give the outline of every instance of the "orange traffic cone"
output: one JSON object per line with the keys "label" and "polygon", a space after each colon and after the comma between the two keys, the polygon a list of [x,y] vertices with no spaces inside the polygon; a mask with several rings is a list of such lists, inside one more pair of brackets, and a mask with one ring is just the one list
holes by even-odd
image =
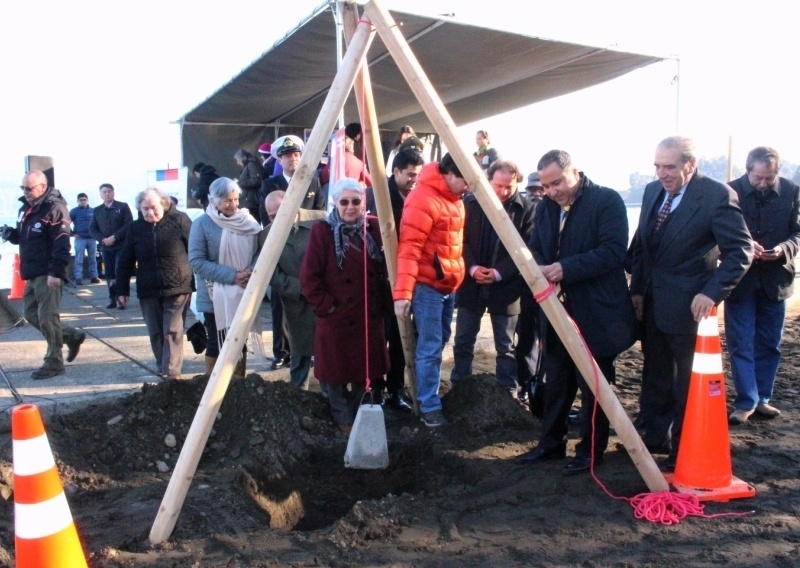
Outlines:
{"label": "orange traffic cone", "polygon": [[717,314],[715,306],[709,317],[703,319],[699,325],[691,379],[675,471],[671,481],[677,492],[695,494],[700,501],[727,501],[731,499],[752,497],[756,494],[755,488],[732,475],[725,386]]}
{"label": "orange traffic cone", "polygon": [[12,432],[15,510],[15,537],[16,567],[21,568],[79,568],[88,567],[55,464],[37,405],[26,404],[15,408],[12,413]]}
{"label": "orange traffic cone", "polygon": [[20,255],[17,253],[14,258],[12,270],[12,280],[11,289],[8,298],[10,300],[19,300],[23,298],[25,282],[20,275]]}

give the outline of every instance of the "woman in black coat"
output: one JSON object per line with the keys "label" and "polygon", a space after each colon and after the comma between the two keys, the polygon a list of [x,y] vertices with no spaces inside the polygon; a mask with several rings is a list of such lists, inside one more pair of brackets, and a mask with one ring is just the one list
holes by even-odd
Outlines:
{"label": "woman in black coat", "polygon": [[148,188],[137,195],[135,202],[141,217],[130,225],[119,260],[117,275],[117,300],[125,307],[130,295],[130,279],[136,270],[137,295],[150,338],[151,347],[156,360],[159,376],[172,379],[180,378],[183,359],[183,310],[194,288],[194,278],[188,259],[188,243],[191,225],[191,220],[185,213],[178,211],[169,198],[156,188]]}
{"label": "woman in black coat", "polygon": [[240,148],[234,155],[235,161],[242,169],[236,181],[242,191],[240,198],[240,206],[249,210],[254,219],[261,222],[260,215],[260,208],[261,204],[258,196],[262,181],[266,176],[266,172],[260,160],[245,150]]}

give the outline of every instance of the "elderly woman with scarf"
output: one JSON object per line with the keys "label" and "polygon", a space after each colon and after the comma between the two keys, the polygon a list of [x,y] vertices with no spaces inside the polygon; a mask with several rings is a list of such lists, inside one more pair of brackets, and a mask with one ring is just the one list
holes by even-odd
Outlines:
{"label": "elderly woman with scarf", "polygon": [[[189,261],[198,278],[197,309],[202,312],[208,339],[206,347],[205,365],[207,375],[212,372],[227,331],[230,327],[252,272],[252,267],[257,257],[258,235],[261,229],[260,224],[246,208],[239,208],[240,187],[230,178],[222,177],[212,182],[209,188],[209,204],[205,213],[193,222],[189,239]],[[262,350],[260,332],[260,321],[257,317],[249,334],[255,352]],[[246,371],[246,348],[233,372],[233,376],[244,376]]]}
{"label": "elderly woman with scarf", "polygon": [[394,312],[377,218],[365,214],[365,191],[357,180],[343,177],[331,190],[334,207],[327,218],[312,227],[300,274],[301,289],[316,315],[314,346],[314,372],[317,379],[327,387],[328,398],[334,421],[343,432],[349,433],[369,379],[384,375],[389,367],[385,336],[385,317]]}

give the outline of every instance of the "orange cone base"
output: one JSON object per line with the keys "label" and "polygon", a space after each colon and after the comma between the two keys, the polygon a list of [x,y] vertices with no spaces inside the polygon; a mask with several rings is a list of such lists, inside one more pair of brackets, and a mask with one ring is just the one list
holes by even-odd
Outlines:
{"label": "orange cone base", "polygon": [[665,473],[664,478],[678,493],[695,495],[701,502],[708,501],[725,502],[733,499],[750,498],[756,496],[756,490],[753,486],[742,480],[732,475],[729,485],[719,488],[713,489],[695,488],[673,482],[674,474],[669,473]]}
{"label": "orange cone base", "polygon": [[67,528],[55,534],[39,539],[25,539],[16,537],[15,543],[16,567],[21,568],[87,568],[87,564],[75,526],[71,523]]}

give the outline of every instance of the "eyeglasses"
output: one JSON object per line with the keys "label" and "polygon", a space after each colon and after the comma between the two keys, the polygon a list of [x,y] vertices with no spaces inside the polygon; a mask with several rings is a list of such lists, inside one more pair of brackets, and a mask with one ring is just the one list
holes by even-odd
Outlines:
{"label": "eyeglasses", "polygon": [[338,202],[339,205],[343,207],[347,207],[351,204],[356,207],[361,205],[363,199],[359,198],[354,198],[350,200],[346,199],[340,199]]}
{"label": "eyeglasses", "polygon": [[21,190],[26,191],[32,191],[36,188],[46,184],[40,183],[29,187],[23,185],[19,186]]}

